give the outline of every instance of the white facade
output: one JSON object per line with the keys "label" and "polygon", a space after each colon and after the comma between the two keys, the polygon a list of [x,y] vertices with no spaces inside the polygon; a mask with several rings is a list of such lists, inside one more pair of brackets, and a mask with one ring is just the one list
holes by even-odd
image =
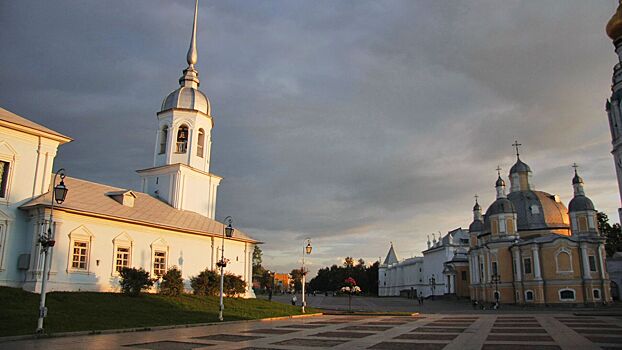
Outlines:
{"label": "white facade", "polygon": [[415,257],[398,261],[392,246],[383,264],[379,265],[379,296],[398,296],[402,294],[406,294],[410,291],[427,298],[432,295],[454,294],[455,281],[448,281],[452,276],[446,274],[445,263],[451,261],[457,252],[464,252],[468,247],[468,231],[459,228],[448,233],[439,240],[428,241],[428,249],[423,252],[423,257]]}

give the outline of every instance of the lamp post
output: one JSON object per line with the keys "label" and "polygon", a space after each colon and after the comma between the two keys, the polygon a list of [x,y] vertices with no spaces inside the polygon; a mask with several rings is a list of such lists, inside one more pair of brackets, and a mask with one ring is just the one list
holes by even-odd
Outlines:
{"label": "lamp post", "polygon": [[430,279],[429,277],[429,284],[431,285],[432,295],[432,300],[434,300],[436,279],[434,273]]}
{"label": "lamp post", "polygon": [[302,263],[302,267],[301,271],[302,277],[302,313],[305,313],[306,300],[305,299],[305,278],[306,274],[305,265],[305,254],[309,255],[312,251],[312,247],[310,243],[310,239],[306,238],[305,240],[307,244],[306,243],[306,247],[303,242]]}
{"label": "lamp post", "polygon": [[227,264],[227,262],[224,256],[224,251],[225,237],[230,238],[232,237],[234,230],[232,226],[232,216],[227,216],[222,222],[228,225],[223,226],[221,255],[221,260],[217,262],[217,266],[220,267],[220,297],[219,320],[223,321],[224,302],[223,301],[224,276],[224,269]]}
{"label": "lamp post", "polygon": [[494,293],[495,300],[498,305],[499,301],[499,292],[498,285],[500,281],[500,276],[499,274],[495,274],[491,276],[491,281],[495,286],[495,295]]}
{"label": "lamp post", "polygon": [[[54,188],[53,186],[51,205],[49,220],[47,231],[40,232],[39,241],[41,248],[41,252],[43,255],[43,267],[41,288],[39,314],[36,333],[44,333],[43,323],[47,313],[47,309],[45,305],[46,299],[46,288],[48,276],[48,255],[49,249],[55,245],[53,226],[53,214],[54,204],[55,200],[59,204],[63,203],[66,197],[68,190],[64,183],[65,173],[63,167],[55,173],[53,181]],[[55,186],[57,177],[60,175],[61,182]]]}

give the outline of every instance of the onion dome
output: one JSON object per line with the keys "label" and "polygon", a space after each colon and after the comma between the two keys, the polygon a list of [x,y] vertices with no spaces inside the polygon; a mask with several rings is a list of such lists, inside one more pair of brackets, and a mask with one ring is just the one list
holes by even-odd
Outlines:
{"label": "onion dome", "polygon": [[520,158],[518,158],[516,163],[514,164],[510,170],[510,175],[515,173],[524,172],[531,172],[531,170],[529,166],[525,163],[520,160]]}
{"label": "onion dome", "polygon": [[512,214],[510,213],[515,213],[516,211],[513,204],[509,199],[505,198],[500,198],[491,204],[491,205],[488,209],[485,215],[487,218],[491,215],[507,213]]}
{"label": "onion dome", "polygon": [[606,26],[606,32],[609,37],[614,41],[622,37],[622,0],[619,3],[619,4],[615,14],[610,19]]}
{"label": "onion dome", "polygon": [[469,228],[469,232],[473,233],[474,232],[482,232],[483,230],[483,222],[480,220],[475,220],[470,224]]}
{"label": "onion dome", "polygon": [[583,195],[579,196],[576,196],[570,201],[568,209],[569,209],[569,212],[575,212],[582,211],[595,210],[595,208],[592,201],[587,197]]}
{"label": "onion dome", "polygon": [[473,211],[481,211],[481,207],[476,199],[476,202],[473,208]]}
{"label": "onion dome", "polygon": [[508,194],[508,198],[513,204],[517,214],[517,228],[519,231],[526,230],[564,229],[569,229],[569,221],[568,211],[564,205],[559,199],[559,197],[542,191],[527,190],[512,192]]}
{"label": "onion dome", "polygon": [[502,179],[500,175],[499,175],[497,180],[495,184],[495,187],[501,187],[499,186],[505,187],[505,183],[503,179]]}

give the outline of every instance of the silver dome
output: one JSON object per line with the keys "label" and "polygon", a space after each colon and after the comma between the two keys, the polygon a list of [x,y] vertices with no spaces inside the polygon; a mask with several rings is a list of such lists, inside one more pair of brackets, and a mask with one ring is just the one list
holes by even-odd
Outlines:
{"label": "silver dome", "polygon": [[593,203],[589,198],[583,195],[578,195],[580,196],[576,196],[570,201],[568,210],[571,212],[595,210]]}
{"label": "silver dome", "polygon": [[175,108],[195,110],[211,116],[211,110],[210,103],[207,97],[199,90],[189,86],[182,86],[169,94],[163,101],[161,111],[163,111]]}
{"label": "silver dome", "polygon": [[518,159],[516,163],[514,164],[510,170],[510,174],[516,173],[519,172],[531,172],[531,170],[529,166],[525,163]]}

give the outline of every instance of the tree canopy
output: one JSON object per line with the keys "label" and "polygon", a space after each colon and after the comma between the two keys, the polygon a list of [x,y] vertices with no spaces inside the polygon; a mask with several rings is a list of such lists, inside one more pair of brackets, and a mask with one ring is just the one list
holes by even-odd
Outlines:
{"label": "tree canopy", "polygon": [[376,295],[378,290],[378,270],[379,262],[377,261],[368,266],[363,259],[358,259],[356,265],[354,257],[346,257],[342,266],[335,265],[319,269],[317,275],[309,283],[310,290],[321,291],[338,291],[343,285],[344,281],[349,277],[354,278],[364,294],[372,295]]}
{"label": "tree canopy", "polygon": [[616,252],[622,251],[622,232],[620,224],[616,223],[612,225],[609,224],[609,220],[607,215],[602,212],[597,212],[597,218],[600,232],[606,239],[605,249],[608,257],[611,257]]}

